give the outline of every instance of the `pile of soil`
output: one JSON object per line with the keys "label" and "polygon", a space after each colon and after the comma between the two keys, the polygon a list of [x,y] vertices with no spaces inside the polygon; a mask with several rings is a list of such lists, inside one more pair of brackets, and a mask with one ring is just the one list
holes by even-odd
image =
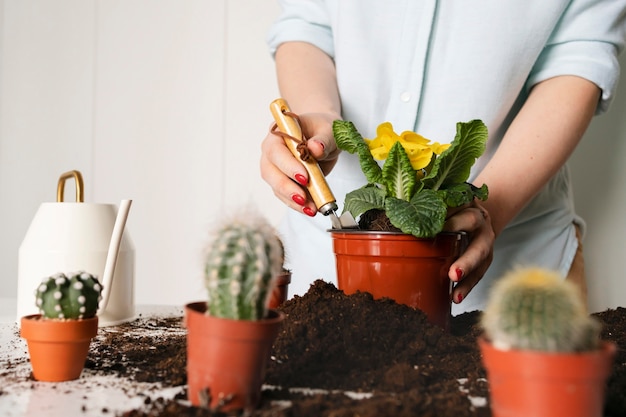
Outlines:
{"label": "pile of soil", "polygon": [[[429,323],[422,312],[386,299],[374,300],[369,294],[361,293],[347,296],[333,285],[322,281],[316,281],[304,296],[290,299],[279,308],[287,315],[282,329],[274,345],[272,359],[268,367],[260,407],[249,416],[269,417],[418,416],[490,416],[487,385],[476,341],[480,333],[478,325],[480,312],[469,313],[452,318],[450,329],[445,331]],[[150,382],[161,381],[164,386],[181,387],[180,393],[172,400],[146,397],[145,407],[122,413],[125,417],[220,416],[224,414],[189,406],[185,399],[185,332],[169,332],[167,338],[150,331],[146,336],[128,338],[123,326],[137,330],[137,323],[128,323],[93,343],[87,367],[98,371],[116,373],[131,380]],[[603,338],[616,342],[620,346],[608,387],[605,416],[626,416],[626,330],[626,309],[619,308],[595,314],[604,324]],[[182,317],[151,320],[151,328],[182,328]]]}

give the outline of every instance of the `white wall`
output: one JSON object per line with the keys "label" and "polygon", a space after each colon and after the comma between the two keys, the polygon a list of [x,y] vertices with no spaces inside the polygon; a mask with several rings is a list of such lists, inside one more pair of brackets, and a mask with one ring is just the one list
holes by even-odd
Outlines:
{"label": "white wall", "polygon": [[578,213],[587,221],[587,233],[583,242],[589,291],[589,305],[593,312],[626,305],[626,275],[624,271],[624,261],[626,257],[626,246],[622,240],[626,233],[626,103],[626,53],[622,53],[620,59],[622,70],[621,81],[617,95],[608,113],[595,118],[581,143],[570,160],[570,165],[575,192],[575,201]]}
{"label": "white wall", "polygon": [[116,203],[125,198],[134,199],[127,227],[136,249],[136,302],[178,304],[204,297],[201,279],[201,252],[208,226],[223,214],[252,202],[276,224],[284,209],[258,174],[260,143],[270,122],[269,104],[277,95],[272,61],[265,45],[265,32],[278,11],[275,1],[241,0],[54,0],[0,0],[1,17],[0,118],[0,264],[3,272],[0,278],[0,297],[15,297],[18,247],[41,201],[55,201],[58,175],[70,169],[80,169],[85,179],[86,201]]}
{"label": "white wall", "polygon": [[[78,168],[85,177],[86,201],[117,203],[126,197],[134,200],[127,229],[136,247],[136,297],[139,304],[178,304],[203,298],[200,256],[208,225],[221,215],[250,202],[276,223],[284,211],[258,173],[259,145],[271,119],[267,105],[278,95],[272,65],[264,40],[267,28],[279,9],[272,0],[0,0],[0,267],[0,297],[15,297],[18,247],[41,201],[54,201],[59,173]],[[622,277],[622,260],[626,254],[620,238],[626,234],[626,223],[622,214],[626,201],[626,122],[626,82],[622,82],[618,96],[609,114],[597,118],[572,161],[578,208],[590,225],[585,245],[590,286],[590,303],[593,311],[625,305],[626,281]]]}
{"label": "white wall", "polygon": [[59,3],[42,1],[34,2],[6,1],[2,3],[3,12],[1,25],[2,57],[0,72],[0,193],[1,266],[2,271],[0,295],[9,296],[16,292],[17,249],[40,202],[53,200],[56,196],[56,180],[61,173],[70,169],[80,169],[88,180],[87,195],[92,198],[93,101],[94,59],[94,2],[66,1],[63,7],[58,7]]}

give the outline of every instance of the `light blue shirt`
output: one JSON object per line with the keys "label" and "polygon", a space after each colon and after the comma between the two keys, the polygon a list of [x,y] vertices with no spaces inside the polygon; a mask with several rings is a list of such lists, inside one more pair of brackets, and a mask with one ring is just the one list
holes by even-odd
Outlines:
{"label": "light blue shirt", "polygon": [[[481,170],[497,148],[504,133],[526,99],[529,89],[536,83],[558,75],[576,75],[594,82],[603,91],[596,113],[605,112],[613,97],[619,77],[618,54],[623,47],[626,34],[626,0],[479,0],[469,1],[405,0],[281,0],[283,12],[269,31],[268,42],[272,54],[283,41],[304,41],[316,45],[334,59],[344,119],[352,121],[365,137],[374,137],[377,124],[389,120],[396,131],[413,130],[434,141],[446,143],[453,139],[457,122],[482,118],[489,130],[489,143],[484,155],[475,165],[472,178]],[[494,260],[485,276],[461,304],[453,306],[453,314],[482,309],[492,282],[514,266],[531,264],[557,270],[566,276],[577,248],[574,223],[585,224],[575,213],[568,170],[565,165],[498,237],[495,245]],[[290,210],[281,228],[286,248],[286,264],[293,272],[290,294],[303,294],[316,278],[336,283],[329,219],[320,215],[312,219]],[[355,156],[342,153],[336,166],[327,178],[340,207],[346,193],[366,183]]]}

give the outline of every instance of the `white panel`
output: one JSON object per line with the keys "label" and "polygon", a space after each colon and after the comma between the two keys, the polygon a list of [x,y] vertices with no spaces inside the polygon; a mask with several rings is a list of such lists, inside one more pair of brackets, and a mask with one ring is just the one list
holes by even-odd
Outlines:
{"label": "white panel", "polygon": [[17,256],[19,246],[40,203],[55,200],[59,174],[71,169],[80,169],[86,176],[86,200],[92,197],[91,169],[94,36],[94,0],[42,0],[20,1],[4,1],[0,25],[2,43],[0,77],[0,195],[2,195],[0,207],[0,264],[2,268],[0,283],[0,297],[16,296]]}
{"label": "white panel", "polygon": [[[577,211],[587,222],[587,233],[583,243],[589,296],[589,306],[591,311],[599,311],[620,306],[626,306],[626,279],[624,279],[624,260],[626,256],[626,247],[623,240],[626,235],[626,219],[625,214],[626,196],[626,120],[624,116],[626,108],[626,78],[622,75],[617,95],[608,113],[595,118],[585,136],[572,157],[570,163],[575,194],[575,200]],[[626,73],[626,55],[622,54],[620,60],[622,67],[622,74]]]}
{"label": "white panel", "polygon": [[[5,28],[4,17],[4,0],[0,0],[0,110],[1,108],[2,100],[3,96],[2,83],[3,61],[4,55],[3,50],[4,40],[4,32],[3,28]],[[0,129],[2,125],[2,115],[0,112]],[[2,143],[1,140],[1,135],[0,138],[0,143]],[[2,149],[0,146],[0,153]]]}
{"label": "white panel", "polygon": [[127,228],[136,250],[136,299],[138,304],[179,304],[205,298],[202,280],[201,252],[209,223],[221,208],[223,195],[223,113],[224,1],[134,0],[98,1],[98,40],[95,124],[96,134],[95,179],[98,199],[104,202],[117,202],[125,197],[133,200]]}
{"label": "white panel", "polygon": [[280,11],[275,1],[228,0],[227,5],[226,61],[225,116],[226,160],[225,173],[225,203],[229,210],[236,210],[240,207],[248,204],[263,212],[273,224],[278,223],[285,211],[285,207],[274,195],[270,187],[261,179],[259,170],[260,150],[260,143],[267,133],[272,119],[269,109],[270,102],[278,97],[278,93],[273,62],[265,42],[266,35],[270,25]]}

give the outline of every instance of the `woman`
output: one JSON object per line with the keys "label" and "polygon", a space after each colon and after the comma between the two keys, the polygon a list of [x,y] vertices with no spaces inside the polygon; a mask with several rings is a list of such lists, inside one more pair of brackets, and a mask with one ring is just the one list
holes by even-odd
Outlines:
{"label": "woman", "polygon": [[[275,58],[280,94],[298,115],[312,155],[318,160],[339,203],[346,193],[366,183],[355,156],[338,152],[331,133],[332,120],[341,118],[352,121],[365,137],[374,137],[377,124],[389,120],[396,131],[413,130],[431,140],[445,143],[454,137],[456,122],[482,118],[490,131],[486,153],[475,164],[470,181],[478,186],[487,183],[490,193],[487,202],[475,203],[449,216],[445,230],[469,232],[470,246],[451,266],[448,277],[457,283],[452,293],[454,314],[483,308],[491,283],[511,267],[521,264],[532,264],[557,270],[586,290],[580,240],[585,223],[575,213],[566,162],[594,116],[607,110],[620,76],[617,59],[626,39],[625,0],[522,0],[503,2],[480,0],[472,2],[343,0],[282,0],[282,13],[269,32],[268,43]],[[328,219],[320,215],[303,187],[309,178],[301,163],[292,156],[279,137],[268,133],[262,145],[261,174],[279,199],[291,208],[282,227],[287,253],[287,266],[293,270],[292,290],[302,294],[316,278],[332,280],[335,273]]]}

